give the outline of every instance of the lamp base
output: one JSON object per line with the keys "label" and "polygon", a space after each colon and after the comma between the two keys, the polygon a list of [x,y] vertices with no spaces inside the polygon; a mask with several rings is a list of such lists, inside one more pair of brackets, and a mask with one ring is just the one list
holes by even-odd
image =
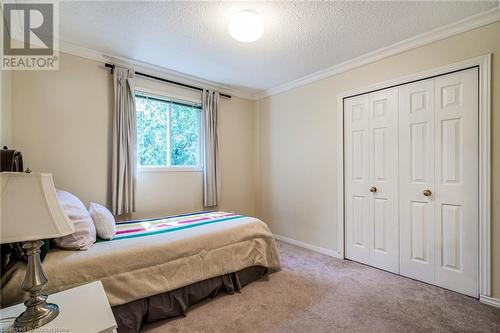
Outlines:
{"label": "lamp base", "polygon": [[51,303],[47,303],[43,299],[43,303],[30,307],[19,316],[15,319],[14,326],[15,331],[19,331],[23,332],[35,329],[44,325],[50,322],[57,317],[59,313],[59,309],[57,305]]}
{"label": "lamp base", "polygon": [[35,329],[48,323],[58,316],[59,312],[59,307],[55,304],[45,302],[48,296],[42,293],[43,286],[47,283],[47,279],[43,270],[40,259],[40,246],[44,243],[37,239],[36,241],[28,241],[23,244],[23,248],[27,250],[28,259],[25,277],[22,286],[23,290],[29,292],[29,299],[25,302],[26,310],[19,316],[16,319],[13,326],[14,330],[23,332]]}

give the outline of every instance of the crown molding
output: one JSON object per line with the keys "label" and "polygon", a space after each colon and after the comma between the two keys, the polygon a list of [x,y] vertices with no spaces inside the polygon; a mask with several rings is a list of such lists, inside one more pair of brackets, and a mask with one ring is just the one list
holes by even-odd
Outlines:
{"label": "crown molding", "polygon": [[255,94],[253,99],[257,100],[274,95],[327,78],[382,59],[440,40],[468,31],[475,29],[480,27],[500,20],[500,2],[499,6],[490,10],[471,16],[461,20],[429,31],[374,51],[349,60],[289,82],[266,90],[261,93]]}
{"label": "crown molding", "polygon": [[59,51],[64,53],[104,63],[108,62],[132,68],[137,71],[190,85],[198,86],[207,89],[215,90],[223,93],[254,101],[255,96],[252,94],[230,88],[212,81],[206,80],[179,72],[160,66],[128,58],[105,54],[102,52],[96,50],[83,47],[63,40],[59,40]]}
{"label": "crown molding", "polygon": [[254,94],[230,88],[212,81],[206,80],[145,62],[118,56],[105,54],[99,51],[79,46],[59,39],[59,50],[62,52],[100,62],[111,62],[131,67],[138,71],[172,80],[213,90],[250,100],[258,100],[324,79],[400,53],[480,27],[500,20],[500,3],[498,7],[466,18],[462,20],[446,25],[371,52],[335,65],[281,85]]}

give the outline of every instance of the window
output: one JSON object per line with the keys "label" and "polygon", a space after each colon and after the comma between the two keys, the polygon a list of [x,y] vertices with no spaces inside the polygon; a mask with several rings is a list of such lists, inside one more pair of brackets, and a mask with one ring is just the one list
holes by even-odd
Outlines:
{"label": "window", "polygon": [[138,166],[144,168],[200,168],[200,127],[201,107],[192,103],[175,101],[138,92],[135,96],[137,120],[137,150]]}

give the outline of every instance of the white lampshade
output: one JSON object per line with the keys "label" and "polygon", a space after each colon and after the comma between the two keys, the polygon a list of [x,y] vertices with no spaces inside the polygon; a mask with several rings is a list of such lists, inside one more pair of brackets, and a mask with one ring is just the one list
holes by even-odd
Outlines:
{"label": "white lampshade", "polygon": [[0,243],[7,243],[34,240],[41,240],[63,236],[74,232],[73,224],[64,212],[59,202],[51,174],[35,173],[7,172],[1,172],[0,207],[1,211],[0,218]]}

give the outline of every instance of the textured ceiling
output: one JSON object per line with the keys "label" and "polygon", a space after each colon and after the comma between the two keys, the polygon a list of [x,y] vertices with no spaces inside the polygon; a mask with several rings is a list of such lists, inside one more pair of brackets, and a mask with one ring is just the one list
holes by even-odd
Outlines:
{"label": "textured ceiling", "polygon": [[[274,87],[416,35],[498,6],[498,1],[444,2],[233,2],[82,2],[60,2],[60,38],[65,41],[111,55],[128,58],[156,65],[222,84],[251,94]],[[263,37],[256,42],[248,44],[234,41],[227,32],[227,24],[232,14],[242,10],[251,10],[260,14],[264,22],[265,30]]]}

